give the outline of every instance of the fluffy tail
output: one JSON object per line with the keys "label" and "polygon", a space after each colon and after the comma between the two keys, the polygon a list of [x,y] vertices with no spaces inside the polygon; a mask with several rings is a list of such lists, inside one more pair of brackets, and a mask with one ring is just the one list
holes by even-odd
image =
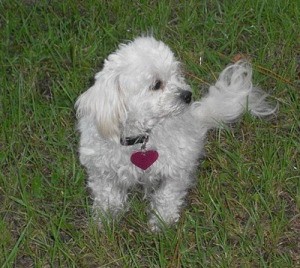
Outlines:
{"label": "fluffy tail", "polygon": [[201,121],[202,126],[209,128],[219,127],[223,124],[234,122],[247,110],[253,115],[259,117],[269,116],[275,113],[278,107],[274,107],[266,101],[267,94],[258,88],[253,87],[252,82],[252,69],[250,64],[245,61],[238,61],[238,62],[229,66],[222,71],[215,85],[211,86],[207,95],[198,102],[194,102],[194,108],[192,113]]}

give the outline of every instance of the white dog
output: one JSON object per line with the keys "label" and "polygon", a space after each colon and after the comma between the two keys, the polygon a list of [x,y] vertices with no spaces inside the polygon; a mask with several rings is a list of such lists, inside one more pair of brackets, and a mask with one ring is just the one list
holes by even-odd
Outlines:
{"label": "white dog", "polygon": [[101,224],[101,217],[114,218],[126,210],[128,190],[137,185],[142,185],[150,202],[149,224],[152,230],[159,230],[161,223],[170,224],[177,222],[188,191],[195,182],[195,175],[201,154],[203,154],[206,134],[209,129],[220,127],[225,123],[234,122],[247,108],[253,115],[261,117],[276,112],[265,100],[266,94],[251,85],[252,70],[248,62],[241,61],[227,67],[221,74],[215,85],[211,86],[207,95],[198,102],[191,102],[192,93],[185,81],[180,69],[180,65],[167,45],[150,37],[140,37],[129,43],[120,45],[119,49],[108,57],[102,70],[95,77],[95,84],[80,96],[76,103],[77,114],[79,121],[78,126],[81,134],[80,145],[80,161],[86,167],[88,175],[88,185],[93,195],[93,207],[97,221]]}

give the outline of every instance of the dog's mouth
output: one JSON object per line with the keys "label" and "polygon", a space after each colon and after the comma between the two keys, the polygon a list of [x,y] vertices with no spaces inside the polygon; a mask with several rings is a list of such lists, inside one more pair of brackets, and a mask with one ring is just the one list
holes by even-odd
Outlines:
{"label": "dog's mouth", "polygon": [[142,133],[152,130],[156,125],[161,124],[164,120],[179,116],[185,112],[188,108],[192,102],[192,91],[180,88],[175,91],[166,94],[154,105],[150,101],[144,103],[144,109],[141,110],[139,106],[132,110],[128,113],[126,122],[123,123],[123,135],[128,136],[136,136]]}

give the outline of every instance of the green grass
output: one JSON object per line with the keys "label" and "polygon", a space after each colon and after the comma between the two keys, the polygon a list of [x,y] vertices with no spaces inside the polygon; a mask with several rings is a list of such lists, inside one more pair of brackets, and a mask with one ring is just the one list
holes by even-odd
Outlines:
{"label": "green grass", "polygon": [[[300,49],[299,45],[300,13],[298,1],[269,0],[225,1],[95,1],[45,1],[27,0],[19,1],[5,0],[0,2],[0,247],[0,267],[295,267],[300,264],[300,218],[299,214],[300,196],[300,108],[299,101]],[[106,227],[103,233],[97,232],[90,215],[90,202],[85,187],[85,173],[78,160],[77,149],[78,135],[75,129],[74,101],[89,86],[91,77],[101,68],[101,61],[121,43],[149,31],[170,46],[182,62],[189,82],[193,88],[196,98],[200,98],[208,83],[213,83],[219,71],[238,54],[244,54],[251,58],[254,68],[254,81],[269,91],[281,106],[278,115],[270,120],[264,121],[247,116],[233,128],[209,134],[206,158],[202,163],[197,187],[190,192],[187,206],[177,227],[167,229],[159,234],[152,234],[147,230],[145,205],[138,193],[132,197],[131,210],[120,222]]]}

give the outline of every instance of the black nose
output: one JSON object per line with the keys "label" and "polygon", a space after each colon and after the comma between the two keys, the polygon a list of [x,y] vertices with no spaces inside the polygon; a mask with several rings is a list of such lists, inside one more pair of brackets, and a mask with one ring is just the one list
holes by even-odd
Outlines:
{"label": "black nose", "polygon": [[182,90],[180,94],[180,98],[186,103],[190,103],[192,98],[192,92],[191,92],[187,90]]}

